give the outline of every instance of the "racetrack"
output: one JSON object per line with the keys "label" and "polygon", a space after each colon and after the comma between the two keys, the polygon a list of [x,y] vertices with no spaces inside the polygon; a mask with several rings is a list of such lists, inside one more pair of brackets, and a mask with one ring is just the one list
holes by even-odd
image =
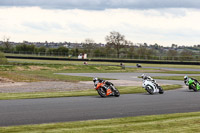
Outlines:
{"label": "racetrack", "polygon": [[25,124],[35,124],[56,122],[75,121],[84,120],[99,119],[103,119],[121,117],[133,116],[148,115],[159,114],[174,113],[187,112],[200,111],[200,107],[199,100],[200,96],[199,92],[193,92],[188,90],[184,88],[185,89],[167,91],[163,94],[149,95],[147,93],[139,94],[126,94],[119,97],[115,97],[101,98],[97,96],[75,97],[59,98],[31,99],[17,100],[1,100],[0,105],[0,126],[20,125]]}
{"label": "racetrack", "polygon": [[[181,89],[168,91],[161,95],[161,94],[150,95],[146,93],[138,94],[125,94],[120,96],[119,98],[115,97],[101,98],[98,96],[74,97],[58,98],[31,99],[13,100],[0,100],[0,126],[20,125],[27,124],[36,124],[57,122],[76,121],[81,120],[102,119],[133,116],[148,115],[161,114],[174,113],[187,112],[200,111],[200,107],[199,100],[200,96],[199,92],[189,91],[186,87]],[[96,73],[89,74],[85,73],[74,73],[72,74],[66,74],[69,75],[86,76],[108,78],[112,78],[137,81],[142,80],[137,78],[141,73]],[[181,84],[183,85],[183,81],[177,81],[157,80],[158,83]],[[150,77],[155,74],[150,73]],[[171,75],[169,74],[162,74],[165,75]]]}

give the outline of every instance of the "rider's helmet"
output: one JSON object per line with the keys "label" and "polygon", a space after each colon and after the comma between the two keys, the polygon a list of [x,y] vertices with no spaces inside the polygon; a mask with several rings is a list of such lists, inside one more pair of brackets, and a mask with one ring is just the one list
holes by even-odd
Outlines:
{"label": "rider's helmet", "polygon": [[99,79],[96,77],[94,79],[93,77],[93,82],[95,82]]}
{"label": "rider's helmet", "polygon": [[184,75],[184,80],[187,80],[188,78],[187,74],[185,77]]}
{"label": "rider's helmet", "polygon": [[146,79],[148,77],[144,74],[142,74],[141,77],[142,79]]}

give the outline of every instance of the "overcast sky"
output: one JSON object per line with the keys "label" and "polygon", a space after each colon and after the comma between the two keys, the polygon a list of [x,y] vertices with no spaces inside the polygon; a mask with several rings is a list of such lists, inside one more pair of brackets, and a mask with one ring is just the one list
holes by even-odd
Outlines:
{"label": "overcast sky", "polygon": [[57,41],[61,42],[65,41],[76,42],[81,42],[85,40],[83,39],[90,38],[99,43],[105,43],[105,36],[109,34],[110,31],[117,31],[126,36],[126,39],[131,41],[134,43],[145,43],[152,44],[157,43],[161,45],[169,46],[173,43],[181,45],[189,45],[200,44],[200,25],[199,27],[200,19],[200,0],[0,0],[0,40],[2,40],[3,36],[9,36],[11,41],[18,41],[22,42],[23,40],[32,41]]}

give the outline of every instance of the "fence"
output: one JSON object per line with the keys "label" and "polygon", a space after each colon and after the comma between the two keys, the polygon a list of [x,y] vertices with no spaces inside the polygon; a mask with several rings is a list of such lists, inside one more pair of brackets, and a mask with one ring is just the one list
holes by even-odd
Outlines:
{"label": "fence", "polygon": [[[200,61],[200,55],[182,56],[173,56],[175,57],[169,56],[162,56],[164,55],[156,56],[138,55],[136,56],[128,54],[120,54],[118,58],[117,54],[97,54],[89,53],[88,55],[87,53],[87,58],[92,59],[97,58],[95,59],[126,59],[143,60],[161,60],[178,61]],[[4,51],[5,55],[9,55],[14,56],[12,55],[19,56],[44,56],[48,57],[48,56],[52,57],[56,57],[73,58],[78,58],[78,54],[74,55],[72,55],[60,52],[53,52],[49,53],[45,52],[40,52],[36,53],[32,52],[5,52]]]}

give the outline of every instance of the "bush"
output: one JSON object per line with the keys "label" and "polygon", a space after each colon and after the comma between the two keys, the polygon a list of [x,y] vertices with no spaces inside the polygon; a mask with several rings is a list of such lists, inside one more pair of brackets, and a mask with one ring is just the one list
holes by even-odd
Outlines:
{"label": "bush", "polygon": [[0,52],[0,64],[7,64],[7,59],[4,55],[4,54]]}

